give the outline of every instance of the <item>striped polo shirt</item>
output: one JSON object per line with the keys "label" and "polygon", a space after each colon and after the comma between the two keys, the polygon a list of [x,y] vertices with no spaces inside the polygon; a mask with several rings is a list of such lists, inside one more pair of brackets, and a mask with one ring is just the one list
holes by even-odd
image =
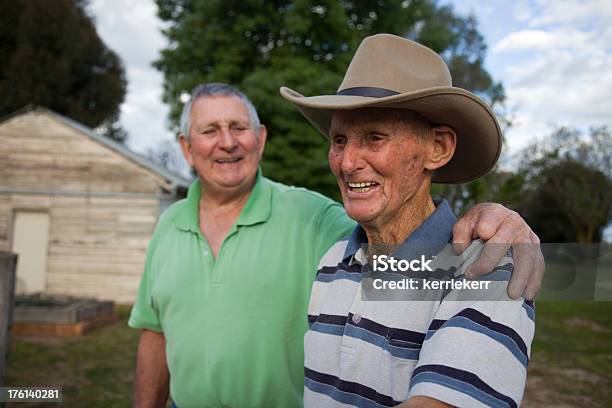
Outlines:
{"label": "striped polo shirt", "polygon": [[[305,376],[304,407],[381,407],[394,406],[414,396],[427,396],[458,407],[518,407],[523,395],[531,344],[534,334],[534,304],[523,299],[513,300],[507,296],[507,282],[512,271],[512,260],[510,252],[490,274],[482,279],[492,281],[489,290],[476,293],[460,289],[432,291],[403,291],[399,300],[390,301],[398,291],[387,291],[390,297],[371,300],[365,287],[371,267],[367,261],[363,245],[368,243],[363,229],[358,225],[350,237],[335,243],[321,260],[309,303],[309,329],[305,336]],[[474,241],[462,256],[454,255],[449,244],[456,219],[446,201],[442,201],[420,227],[416,229],[396,251],[402,259],[416,259],[436,247],[430,279],[462,280],[464,269],[478,256],[483,246],[482,241]]]}

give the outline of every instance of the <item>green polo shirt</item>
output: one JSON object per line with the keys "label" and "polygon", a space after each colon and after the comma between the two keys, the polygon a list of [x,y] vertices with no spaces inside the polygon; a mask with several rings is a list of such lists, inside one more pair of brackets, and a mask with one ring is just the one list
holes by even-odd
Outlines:
{"label": "green polo shirt", "polygon": [[340,205],[321,195],[302,188],[289,187],[264,178],[260,170],[254,188],[236,223],[225,238],[215,259],[198,223],[198,210],[201,188],[199,181],[193,183],[186,198],[169,207],[161,216],[147,251],[145,267],[137,299],[129,320],[130,327],[163,332],[166,339],[166,355],[170,376],[170,394],[178,407],[282,407],[301,406],[303,389],[303,336],[307,329],[307,305],[318,262],[330,247],[341,238],[348,235],[355,225],[347,216]]}

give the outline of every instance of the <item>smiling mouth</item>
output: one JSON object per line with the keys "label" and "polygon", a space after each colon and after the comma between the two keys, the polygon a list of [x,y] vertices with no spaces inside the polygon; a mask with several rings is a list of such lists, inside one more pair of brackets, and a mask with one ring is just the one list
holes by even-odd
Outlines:
{"label": "smiling mouth", "polygon": [[365,181],[363,182],[347,182],[347,185],[350,191],[362,193],[368,192],[380,184],[377,183],[372,181]]}
{"label": "smiling mouth", "polygon": [[233,158],[219,159],[215,160],[215,164],[216,163],[222,164],[235,163],[239,161],[242,160],[242,157],[236,157],[238,158]]}

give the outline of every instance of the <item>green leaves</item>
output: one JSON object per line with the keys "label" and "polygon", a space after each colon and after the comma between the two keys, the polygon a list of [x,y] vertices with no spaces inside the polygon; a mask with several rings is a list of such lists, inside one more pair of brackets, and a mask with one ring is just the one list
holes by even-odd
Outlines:
{"label": "green leaves", "polygon": [[0,55],[2,62],[0,69],[0,115],[6,115],[31,103],[41,105],[79,121],[91,127],[96,127],[106,120],[117,116],[125,95],[126,85],[124,69],[117,55],[107,48],[97,34],[94,24],[80,5],[84,1],[38,0],[0,2],[0,21],[8,24],[0,24]]}

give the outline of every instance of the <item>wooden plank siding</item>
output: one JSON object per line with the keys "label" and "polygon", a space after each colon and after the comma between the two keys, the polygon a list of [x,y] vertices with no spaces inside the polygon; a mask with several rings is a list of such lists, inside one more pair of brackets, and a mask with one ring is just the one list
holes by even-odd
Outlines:
{"label": "wooden plank siding", "polygon": [[129,160],[108,148],[88,138],[75,129],[43,113],[37,112],[29,112],[0,124],[0,135],[2,143],[0,147],[0,175],[1,185],[22,188],[43,188],[56,191],[101,192],[124,192],[157,194],[160,186],[164,186],[168,183],[161,177]]}
{"label": "wooden plank siding", "polygon": [[160,196],[167,191],[168,181],[156,173],[137,164],[115,151],[89,138],[67,125],[44,113],[33,111],[0,123],[0,250],[10,250],[14,212],[20,210],[32,210],[49,212],[50,226],[47,268],[47,293],[106,299],[125,304],[134,301],[143,268],[146,249],[156,223],[160,207]]}

